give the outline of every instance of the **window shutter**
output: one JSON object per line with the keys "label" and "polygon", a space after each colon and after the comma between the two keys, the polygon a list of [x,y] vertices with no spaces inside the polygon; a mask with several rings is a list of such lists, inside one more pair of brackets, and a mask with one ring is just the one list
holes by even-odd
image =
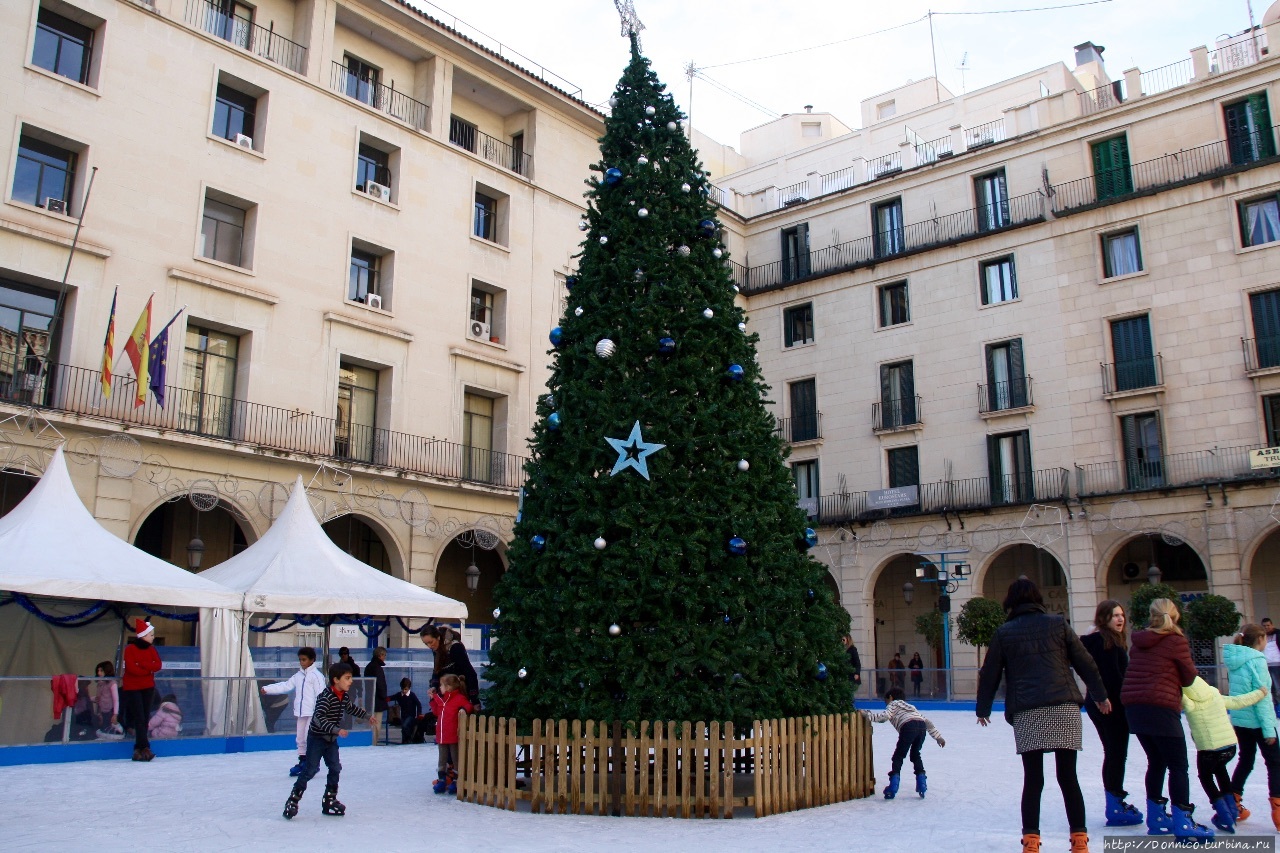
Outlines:
{"label": "window shutter", "polygon": [[919,485],[918,449],[915,445],[910,447],[896,448],[889,451],[889,470],[890,488],[897,488],[915,485]]}
{"label": "window shutter", "polygon": [[1029,431],[1025,430],[1017,434],[1015,441],[1015,456],[1017,468],[1017,480],[1020,499],[1024,501],[1034,500],[1033,480],[1029,436]]}
{"label": "window shutter", "polygon": [[1270,367],[1280,365],[1280,290],[1251,294],[1250,299],[1258,359],[1258,367]]}
{"label": "window shutter", "polygon": [[809,231],[807,223],[796,226],[797,235],[796,240],[799,254],[797,259],[798,263],[797,268],[797,274],[802,277],[807,276],[810,272],[809,241]]}
{"label": "window shutter", "polygon": [[1015,339],[1008,342],[1010,382],[1010,394],[1011,406],[1015,408],[1028,405],[1027,384],[1022,349],[1021,339]]}
{"label": "window shutter", "polygon": [[1252,119],[1253,132],[1257,134],[1257,153],[1259,158],[1267,158],[1275,155],[1275,147],[1271,127],[1267,97],[1264,91],[1249,96],[1246,103]]}
{"label": "window shutter", "polygon": [[1003,486],[1003,473],[1001,465],[999,436],[987,435],[987,448],[990,492],[994,503],[1002,503],[1004,491]]}
{"label": "window shutter", "polygon": [[880,369],[881,389],[881,401],[882,407],[887,411],[883,412],[884,417],[884,421],[888,422],[889,414],[887,410],[891,403],[892,396],[891,385],[891,380],[893,365],[882,365]]}
{"label": "window shutter", "polygon": [[908,424],[916,423],[917,419],[913,369],[913,361],[903,362],[899,367],[902,386],[902,424]]}
{"label": "window shutter", "polygon": [[988,345],[985,350],[986,360],[988,411],[996,411],[1000,408],[999,401],[999,391],[997,384],[995,368],[996,346]]}
{"label": "window shutter", "polygon": [[783,313],[784,327],[784,344],[787,348],[793,346],[795,342],[795,332],[796,317],[795,313],[797,309],[784,309]]}
{"label": "window shutter", "polygon": [[1113,349],[1115,358],[1116,391],[1155,385],[1154,362],[1152,355],[1152,346],[1148,316],[1112,322]]}

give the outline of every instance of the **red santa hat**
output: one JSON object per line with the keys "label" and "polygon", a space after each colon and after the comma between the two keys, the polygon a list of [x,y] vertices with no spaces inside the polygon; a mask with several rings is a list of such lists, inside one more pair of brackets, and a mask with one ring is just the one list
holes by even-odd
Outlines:
{"label": "red santa hat", "polygon": [[135,618],[135,622],[134,631],[140,639],[150,635],[154,633],[154,627],[148,622],[140,618]]}

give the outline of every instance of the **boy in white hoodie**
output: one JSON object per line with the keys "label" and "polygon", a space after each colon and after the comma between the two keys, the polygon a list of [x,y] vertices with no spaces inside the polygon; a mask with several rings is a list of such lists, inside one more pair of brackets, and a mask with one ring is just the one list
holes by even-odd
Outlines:
{"label": "boy in white hoodie", "polygon": [[307,734],[314,711],[317,698],[327,685],[324,676],[315,665],[317,655],[312,647],[302,647],[298,652],[300,671],[286,681],[264,686],[261,691],[263,695],[274,695],[294,693],[293,712],[296,719],[296,739],[299,763],[290,769],[290,776],[298,776],[306,766],[306,748]]}

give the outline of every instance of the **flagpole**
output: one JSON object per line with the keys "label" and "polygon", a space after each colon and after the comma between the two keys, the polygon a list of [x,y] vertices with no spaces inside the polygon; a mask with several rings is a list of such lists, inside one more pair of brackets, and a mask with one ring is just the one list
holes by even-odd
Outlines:
{"label": "flagpole", "polygon": [[77,246],[79,237],[90,200],[92,188],[98,167],[94,166],[91,171],[86,190],[85,196],[77,222],[55,305],[54,315],[51,320],[48,336],[48,343],[45,356],[41,358],[47,365],[49,361],[48,354],[51,349],[57,325],[61,317],[61,313],[65,302],[69,273]]}

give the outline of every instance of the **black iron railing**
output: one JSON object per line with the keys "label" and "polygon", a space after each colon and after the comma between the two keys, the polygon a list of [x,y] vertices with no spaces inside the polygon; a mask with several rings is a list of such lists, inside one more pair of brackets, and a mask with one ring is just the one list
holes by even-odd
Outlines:
{"label": "black iron railing", "polygon": [[934,140],[920,143],[915,145],[916,161],[918,166],[933,163],[940,159],[953,156],[952,136],[947,136]]}
{"label": "black iron railing", "polygon": [[1034,405],[1032,391],[1032,377],[1025,376],[1004,381],[978,385],[979,409],[980,414],[984,414]]}
{"label": "black iron railing", "polygon": [[115,376],[110,397],[103,396],[99,370],[54,364],[43,371],[0,375],[0,402],[25,405],[131,425],[142,426],[348,462],[361,462],[421,474],[488,484],[504,488],[517,488],[523,481],[523,457],[380,428],[168,386],[163,407],[149,391],[142,406],[135,406],[136,380],[131,377]]}
{"label": "black iron railing", "polygon": [[525,153],[522,149],[479,131],[475,126],[454,116],[451,117],[449,141],[453,144],[481,157],[488,161],[527,177],[531,175],[532,165],[532,155]]}
{"label": "black iron railing", "polygon": [[1270,127],[1251,134],[1233,134],[1231,138],[1168,154],[1154,159],[1100,172],[1092,176],[1055,185],[1049,190],[1055,215],[1063,215],[1104,203],[1214,178],[1223,174],[1276,161],[1275,128]]}
{"label": "black iron railing", "polygon": [[903,171],[900,153],[894,152],[889,154],[867,160],[867,174],[868,180],[874,180]]}
{"label": "black iron railing", "polygon": [[425,132],[429,125],[430,107],[403,93],[381,84],[374,78],[360,75],[341,62],[334,61],[331,65],[331,88],[337,92],[374,108]]}
{"label": "black iron railing", "polygon": [[245,18],[229,13],[228,7],[206,0],[186,0],[186,22],[195,27],[298,74],[305,73],[307,49],[272,30],[260,26]]}
{"label": "black iron railing", "polygon": [[1163,384],[1162,356],[1158,353],[1153,356],[1136,359],[1101,364],[1104,394],[1110,394],[1159,386]]}
{"label": "black iron railing", "polygon": [[970,150],[983,147],[1004,141],[1007,137],[1006,123],[1003,118],[963,130],[966,148]]}
{"label": "black iron railing", "polygon": [[1152,96],[1190,83],[1193,78],[1193,64],[1190,57],[1177,62],[1141,73],[1140,78],[1141,95]]}
{"label": "black iron railing", "polygon": [[818,499],[816,521],[823,525],[834,525],[889,516],[898,516],[949,511],[969,511],[1001,506],[1035,503],[1062,503],[1069,494],[1069,471],[1060,467],[995,476],[941,481],[918,485],[919,503],[889,510],[868,508],[868,492],[857,492],[826,495]]}
{"label": "black iron railing", "polygon": [[799,416],[777,419],[775,429],[775,434],[779,435],[785,443],[794,443],[816,440],[822,438],[821,421],[822,416],[820,412],[814,412]]}
{"label": "black iron railing", "polygon": [[1083,497],[1135,491],[1158,490],[1215,483],[1256,481],[1280,478],[1280,468],[1251,468],[1249,451],[1261,449],[1266,445],[1252,445],[1240,447],[1223,448],[1088,464],[1076,466],[1077,494]]}
{"label": "black iron railing", "polygon": [[922,423],[921,404],[921,395],[916,395],[909,397],[881,401],[873,403],[873,431],[888,430],[916,426]]}
{"label": "black iron railing", "polygon": [[1269,368],[1280,367],[1280,337],[1267,337],[1254,339],[1241,339],[1245,360],[1246,370],[1251,371]]}
{"label": "black iron railing", "polygon": [[987,235],[1034,222],[1042,221],[1045,217],[1042,192],[1034,192],[1012,198],[999,206],[1000,219],[1007,219],[1007,225],[994,227],[990,214],[996,209],[991,207],[974,208],[916,223],[884,233],[864,237],[759,266],[734,269],[735,281],[745,293],[752,294],[780,288],[798,280],[848,271],[875,264],[884,260]]}
{"label": "black iron railing", "polygon": [[1122,80],[1112,82],[1080,94],[1081,115],[1088,115],[1118,106],[1126,99]]}

